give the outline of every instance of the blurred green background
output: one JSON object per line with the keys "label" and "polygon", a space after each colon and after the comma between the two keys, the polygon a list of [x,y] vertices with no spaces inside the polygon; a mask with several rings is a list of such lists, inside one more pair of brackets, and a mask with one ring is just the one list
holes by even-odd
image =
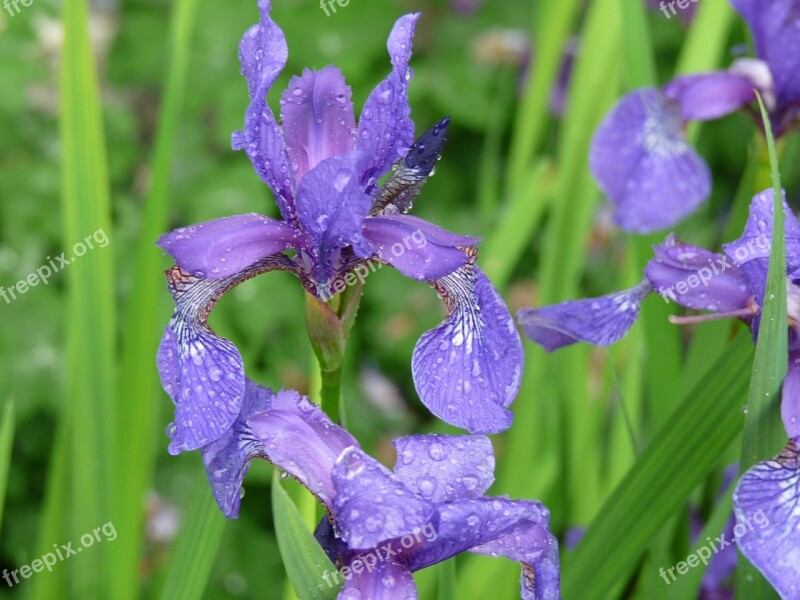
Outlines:
{"label": "blurred green background", "polygon": [[[173,406],[156,381],[155,348],[172,309],[161,272],[171,264],[153,244],[160,231],[251,210],[277,216],[273,201],[244,154],[230,151],[230,133],[241,127],[248,98],[236,55],[241,34],[257,20],[256,0],[140,0],[100,2],[35,0],[17,14],[0,13],[0,284],[7,288],[102,227],[110,241],[10,303],[0,300],[0,404],[6,404],[6,437],[0,432],[0,493],[13,430],[0,542],[0,569],[14,569],[110,520],[119,535],[9,589],[0,580],[0,598],[291,598],[279,553],[270,506],[271,469],[263,463],[252,467],[240,519],[226,522],[214,510],[198,453],[169,457],[165,432]],[[691,27],[640,7],[635,0],[487,0],[468,12],[448,1],[354,0],[328,17],[315,0],[274,0],[273,17],[289,38],[289,64],[269,96],[274,107],[290,76],[307,67],[340,66],[352,88],[357,110],[389,69],[385,40],[396,18],[409,11],[423,12],[415,43],[411,105],[419,133],[447,114],[454,118],[443,158],[413,212],[450,230],[485,237],[479,261],[512,308],[606,293],[637,281],[653,240],[631,239],[611,226],[609,207],[588,175],[588,143],[599,121],[624,90],[683,72],[724,66],[748,47],[745,29],[724,0],[705,2]],[[609,351],[575,347],[551,358],[526,342],[527,370],[512,431],[494,438],[499,476],[492,493],[541,499],[550,507],[558,536],[603,514],[609,494],[696,383],[721,370],[713,362],[722,355],[749,356],[746,342],[729,351],[730,324],[710,328],[702,341],[665,323],[670,308],[654,297],[645,304],[646,317],[624,342]],[[390,441],[398,435],[441,428],[417,399],[410,376],[411,353],[419,335],[442,320],[444,308],[432,290],[385,268],[369,277],[349,348],[343,391],[351,429],[364,446],[386,463],[394,461]],[[639,515],[615,515],[619,547],[600,547],[571,561],[565,543],[565,597],[693,598],[702,572],[678,591],[662,585],[656,571],[685,557],[689,549],[687,504],[711,517],[722,466],[736,461],[736,425],[716,441],[723,450],[686,475],[690,492]],[[305,331],[302,289],[286,274],[269,274],[243,284],[221,302],[210,322],[241,349],[250,377],[265,385],[316,393],[315,364]],[[758,169],[755,127],[744,115],[734,115],[693,132],[716,177],[712,201],[678,229],[690,243],[711,245],[738,235],[732,216],[755,185],[742,175]],[[515,597],[519,567],[487,558],[470,557],[417,574],[423,598]],[[565,53],[577,41],[578,55],[562,115],[551,102]],[[713,383],[735,395],[746,401],[746,377]],[[799,154],[791,138],[782,152],[787,165]],[[796,189],[797,175],[784,168],[785,187]],[[587,564],[607,574],[594,585]],[[309,501],[287,481],[301,508]]]}

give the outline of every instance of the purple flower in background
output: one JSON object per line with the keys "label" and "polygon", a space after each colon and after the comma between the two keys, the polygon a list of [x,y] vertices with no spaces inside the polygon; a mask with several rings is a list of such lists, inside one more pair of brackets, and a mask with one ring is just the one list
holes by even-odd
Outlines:
{"label": "purple flower in background", "polygon": [[172,453],[203,448],[228,432],[242,408],[247,386],[241,357],[233,344],[215,335],[207,323],[209,313],[222,294],[251,277],[276,269],[295,273],[307,291],[325,301],[366,276],[379,263],[389,264],[406,276],[429,283],[445,301],[449,312],[445,322],[420,337],[411,362],[414,381],[422,402],[439,418],[475,433],[495,433],[509,428],[513,418],[507,409],[518,392],[522,367],[522,346],[513,321],[501,297],[475,263],[477,238],[454,234],[406,213],[439,159],[449,118],[440,122],[415,141],[407,95],[413,34],[419,15],[407,15],[396,22],[387,42],[393,70],[369,95],[356,125],[350,90],[338,68],[331,66],[293,78],[281,99],[281,124],[266,102],[266,95],[286,64],[288,52],[283,31],[270,19],[270,1],[259,1],[261,22],[246,32],[240,46],[240,59],[251,97],[243,131],[233,134],[233,148],[245,150],[257,172],[274,194],[283,220],[256,214],[236,215],[176,230],[161,237],[158,243],[178,264],[167,273],[177,308],[162,338],[158,362],[164,386],[176,405],[176,417],[169,429]]}
{"label": "purple flower in background", "polygon": [[595,133],[590,154],[590,168],[601,189],[616,206],[615,220],[621,228],[634,233],[648,233],[672,226],[691,213],[709,196],[712,177],[706,164],[686,140],[685,129],[689,122],[716,119],[746,107],[755,101],[754,89],[758,89],[764,98],[776,137],[785,133],[795,120],[800,109],[800,0],[732,0],[734,6],[747,22],[755,40],[757,58],[737,60],[729,70],[681,76],[659,89],[647,88],[629,93],[620,100]]}
{"label": "purple flower in background", "polygon": [[[665,299],[695,310],[712,311],[712,315],[670,318],[675,323],[691,323],[726,317],[740,318],[750,326],[756,340],[760,324],[760,310],[765,294],[773,227],[773,192],[769,190],[754,196],[746,229],[739,239],[723,247],[724,255],[678,242],[672,235],[655,249],[656,257],[646,265],[643,282],[632,289],[597,298],[566,302],[546,307],[522,309],[517,316],[527,336],[549,351],[580,341],[605,346],[622,339],[635,321],[643,298],[654,290]],[[737,525],[747,528],[747,536],[739,536],[739,549],[757,567],[784,598],[800,598],[800,457],[797,446],[800,441],[800,225],[784,200],[787,274],[788,348],[788,372],[783,382],[781,412],[789,443],[779,457],[758,464],[742,476],[733,496]],[[767,524],[760,529],[747,526],[755,515],[763,514]]]}
{"label": "purple flower in background", "polygon": [[241,495],[240,489],[252,458],[267,459],[306,486],[324,505],[328,513],[316,535],[334,562],[343,569],[322,575],[330,587],[346,579],[338,598],[417,598],[411,573],[466,551],[495,556],[501,555],[522,563],[521,596],[525,599],[545,600],[559,598],[558,542],[549,530],[549,512],[540,502],[483,496],[493,481],[494,457],[490,441],[484,436],[419,435],[396,439],[397,461],[393,472],[362,452],[353,437],[334,423],[314,404],[294,392],[273,392],[249,382],[243,410],[227,434],[203,450],[203,457],[216,499],[226,516],[237,517]]}

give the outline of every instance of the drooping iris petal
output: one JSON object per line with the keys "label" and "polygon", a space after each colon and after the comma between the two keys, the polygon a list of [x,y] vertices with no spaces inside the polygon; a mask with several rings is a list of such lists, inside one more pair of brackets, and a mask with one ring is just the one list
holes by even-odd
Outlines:
{"label": "drooping iris petal", "polygon": [[753,35],[758,57],[767,62],[771,70],[775,88],[777,107],[773,117],[773,125],[777,128],[776,135],[780,134],[795,116],[800,108],[800,53],[800,8],[795,0],[732,0],[732,4],[747,22]]}
{"label": "drooping iris petal", "polygon": [[168,429],[171,440],[168,451],[173,454],[198,449],[221,437],[240,413],[245,387],[245,378],[241,355],[232,343],[216,335],[207,324],[208,316],[219,298],[229,289],[258,274],[275,269],[294,271],[294,267],[287,257],[274,255],[255,263],[240,272],[223,279],[201,279],[175,266],[166,272],[170,291],[175,301],[176,308],[162,338],[157,355],[157,362],[163,386],[176,405],[175,419]]}
{"label": "drooping iris petal", "polygon": [[293,165],[295,180],[300,182],[305,174],[325,159],[351,152],[355,146],[355,121],[351,96],[351,89],[347,86],[340,70],[332,65],[318,71],[305,70],[301,77],[293,77],[282,97],[282,123],[287,151]]}
{"label": "drooping iris petal", "polygon": [[[390,560],[379,560],[372,554],[366,559],[355,556],[347,566],[352,568],[355,561],[360,560],[362,564],[350,572],[350,577],[345,579],[344,585],[336,599],[339,600],[417,600],[418,594],[414,580],[411,574],[405,567]],[[377,563],[372,565],[373,559]],[[363,565],[371,565],[367,568]]]}
{"label": "drooping iris petal", "polygon": [[[743,235],[736,241],[723,245],[724,252],[737,266],[746,279],[754,295],[759,306],[763,305],[763,297],[766,285],[766,280],[772,243],[773,213],[774,194],[772,190],[766,190],[756,195],[750,206],[750,214]],[[791,278],[800,275],[800,227],[784,198],[785,228],[787,260],[787,272]]]}
{"label": "drooping iris petal", "polygon": [[248,381],[245,404],[235,423],[223,437],[203,449],[204,463],[218,503],[226,517],[235,517],[238,513],[241,486],[252,459],[258,457],[265,459],[294,477],[320,500],[330,510],[332,497],[336,494],[330,477],[335,460],[343,450],[358,443],[347,431],[332,423],[319,407],[293,390],[286,390],[275,394],[270,390]]}
{"label": "drooping iris petal", "polygon": [[[244,400],[241,411],[234,423],[222,437],[201,449],[203,459],[214,496],[223,514],[229,518],[237,518],[240,505],[242,485],[250,464],[250,460],[261,453],[261,444],[252,435],[246,421],[253,415],[269,411],[276,394],[271,390],[246,379]],[[278,394],[295,394],[283,391]]]}
{"label": "drooping iris petal", "polygon": [[495,461],[491,442],[485,436],[458,436],[433,434],[408,436],[395,439],[394,444],[397,451],[397,460],[393,472],[413,492],[434,503],[451,502],[457,500],[481,497],[494,481],[494,471]]}
{"label": "drooping iris petal", "polygon": [[362,189],[359,182],[359,175],[363,170],[363,166],[368,159],[360,151],[328,159],[318,165],[304,177],[297,191],[297,215],[303,229],[310,237],[317,271],[316,275],[318,282],[323,283],[332,276],[331,255],[337,250],[351,245],[358,256],[365,258],[371,256],[371,245],[362,236],[362,225],[372,205],[372,199]]}
{"label": "drooping iris petal", "polygon": [[625,230],[638,233],[647,233],[670,227],[695,210],[707,197],[710,191],[710,174],[707,166],[685,139],[679,104],[668,99],[658,90],[649,88],[630,93],[622,99],[605,119],[595,134],[590,153],[590,168],[601,189],[617,207],[615,221]]}
{"label": "drooping iris petal", "polygon": [[645,275],[653,289],[667,301],[671,301],[692,309],[719,312],[735,311],[746,307],[752,295],[745,279],[728,257],[714,253],[702,248],[682,243],[671,234],[664,243],[654,248],[656,257],[648,263],[645,269]]}
{"label": "drooping iris petal", "polygon": [[183,227],[161,236],[156,244],[170,254],[181,268],[199,277],[214,279],[222,279],[238,272],[266,257],[291,247],[296,242],[296,233],[289,225],[262,215],[253,213],[222,218],[187,227]]}
{"label": "drooping iris petal", "polygon": [[183,272],[176,266],[167,272],[171,291],[176,302],[176,309],[160,343],[157,358],[163,386],[175,404],[175,419],[168,429],[171,440],[168,450],[172,454],[198,449],[218,439],[231,426],[241,409],[245,385],[244,370],[241,355],[231,342],[215,335],[206,323],[207,315],[206,308],[223,293],[223,289],[209,280],[200,280]]}
{"label": "drooping iris petal", "polygon": [[447,303],[448,316],[442,324],[422,335],[415,348],[412,359],[412,373],[416,389],[422,401],[432,413],[446,422],[465,429],[472,433],[495,433],[508,429],[513,419],[512,413],[506,409],[516,397],[521,379],[523,358],[521,341],[515,325],[502,299],[482,271],[473,265],[469,264],[450,274],[431,283]]}
{"label": "drooping iris petal", "polygon": [[422,281],[428,281],[446,276],[463,266],[470,260],[463,248],[473,246],[479,242],[479,238],[454,234],[422,219],[408,215],[392,215],[394,216],[370,217],[364,221],[363,236],[372,243],[374,253],[378,259],[391,265],[407,276]]}
{"label": "drooping iris petal", "polygon": [[359,449],[354,446],[345,450],[337,460],[331,476],[336,493],[333,502],[334,513],[342,538],[351,550],[364,550],[377,547],[381,542],[397,538],[420,530],[430,523],[434,510],[434,505],[413,493],[404,483],[385,467]]}
{"label": "drooping iris petal", "polygon": [[270,17],[271,0],[259,0],[260,23],[252,27],[245,33],[239,48],[239,56],[243,74],[247,80],[251,102],[246,112],[244,131],[235,132],[232,137],[232,145],[234,150],[245,150],[256,171],[273,193],[284,221],[294,222],[294,180],[282,133],[271,109],[266,100],[266,95],[285,66],[289,54],[284,33]]}
{"label": "drooping iris petal", "polygon": [[653,290],[646,281],[633,288],[601,297],[565,302],[559,304],[535,308],[523,308],[518,313],[517,318],[527,337],[541,346],[548,352],[578,342],[585,342],[600,346],[608,346],[622,339],[636,321],[643,298]]}
{"label": "drooping iris petal", "polygon": [[781,409],[783,422],[786,432],[790,438],[800,440],[800,351],[797,350],[789,354],[789,366],[787,374],[784,379],[782,389]]}
{"label": "drooping iris petal", "polygon": [[427,541],[414,549],[406,564],[413,571],[435,564],[467,550],[493,555],[500,554],[523,563],[523,572],[521,590],[524,599],[551,600],[559,599],[558,541],[549,531],[549,510],[538,502],[523,500],[511,500],[505,497],[462,500],[440,506],[436,540]]}
{"label": "drooping iris petal", "polygon": [[759,463],[742,476],[734,494],[734,508],[738,527],[747,533],[738,536],[737,542],[740,550],[785,599],[800,597],[800,456],[796,442],[790,442],[781,454],[774,459]]}
{"label": "drooping iris petal", "polygon": [[673,80],[664,87],[664,95],[679,104],[682,121],[700,121],[716,119],[730,114],[755,101],[754,82],[742,76],[726,71],[718,71],[707,73],[682,76]]}
{"label": "drooping iris petal", "polygon": [[381,176],[387,172],[393,163],[406,153],[414,139],[414,125],[410,117],[411,110],[408,101],[407,93],[412,74],[409,66],[415,29],[420,13],[402,16],[395,24],[388,40],[387,46],[393,68],[389,75],[372,91],[365,104],[359,119],[357,140],[358,148],[366,152],[372,159],[368,168],[364,171],[361,183],[370,190]]}

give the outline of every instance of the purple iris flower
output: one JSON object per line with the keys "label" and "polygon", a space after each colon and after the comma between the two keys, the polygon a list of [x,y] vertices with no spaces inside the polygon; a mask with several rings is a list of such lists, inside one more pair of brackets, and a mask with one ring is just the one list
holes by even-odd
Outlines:
{"label": "purple iris flower", "polygon": [[233,148],[245,150],[256,170],[274,194],[283,220],[256,214],[232,216],[175,230],[157,241],[178,263],[167,273],[177,308],[161,342],[158,363],[164,386],[176,405],[176,419],[169,429],[172,454],[204,447],[227,433],[242,408],[246,385],[241,355],[232,343],[215,335],[207,323],[209,313],[222,294],[251,277],[277,269],[295,273],[307,291],[325,301],[384,262],[407,276],[430,284],[445,301],[449,312],[444,323],[422,335],[414,351],[411,371],[422,402],[439,418],[474,433],[495,433],[509,428],[513,418],[508,408],[519,389],[522,367],[522,346],[512,318],[496,290],[475,263],[477,238],[454,234],[406,213],[439,159],[449,119],[445,119],[415,140],[406,91],[413,74],[408,66],[417,14],[399,18],[387,40],[393,70],[369,95],[356,126],[351,94],[339,70],[332,66],[293,77],[281,100],[281,124],[265,100],[267,93],[286,64],[287,46],[283,32],[270,18],[270,1],[259,1],[261,21],[246,32],[240,46],[240,59],[251,97],[243,131],[233,134]]}
{"label": "purple iris flower", "polygon": [[[701,248],[684,244],[669,236],[665,243],[655,248],[656,257],[646,265],[643,282],[633,288],[602,297],[568,302],[544,307],[522,309],[517,316],[527,336],[549,351],[577,342],[606,346],[620,340],[635,322],[643,298],[654,291],[665,299],[694,310],[711,311],[711,315],[670,318],[675,323],[693,323],[717,318],[736,317],[747,323],[757,339],[769,265],[773,216],[773,191],[769,190],[755,196],[750,208],[750,215],[742,237],[723,247],[725,254],[717,254]],[[789,443],[779,457],[758,464],[742,476],[734,495],[734,507],[738,525],[745,527],[747,535],[737,535],[739,548],[785,599],[800,597],[800,420],[800,225],[784,200],[787,273],[787,304],[789,331],[788,372],[783,382],[781,412]],[[751,527],[754,516],[766,523],[763,527]]]}
{"label": "purple iris flower", "polygon": [[646,88],[634,91],[623,97],[601,124],[594,137],[590,154],[590,168],[601,189],[616,206],[615,221],[624,230],[636,233],[647,233],[671,227],[696,209],[710,194],[711,176],[707,165],[686,140],[685,129],[689,122],[716,119],[746,107],[755,101],[755,88],[764,96],[775,136],[781,136],[793,124],[800,109],[800,0],[732,0],[733,5],[746,21],[754,37],[757,59],[739,59],[726,71],[680,76],[660,89]]}
{"label": "purple iris flower", "polygon": [[549,530],[549,512],[540,502],[483,496],[494,480],[494,454],[489,438],[482,436],[417,435],[396,439],[397,463],[391,471],[363,452],[352,435],[332,422],[316,405],[295,392],[274,393],[249,381],[242,411],[225,435],[201,451],[217,502],[227,517],[237,517],[241,498],[240,489],[252,458],[265,458],[300,482],[319,499],[328,512],[316,534],[333,561],[344,570],[323,575],[330,587],[346,578],[339,598],[405,599],[418,597],[411,573],[466,551],[510,558],[522,564],[521,598],[544,600],[559,598],[558,542]]}

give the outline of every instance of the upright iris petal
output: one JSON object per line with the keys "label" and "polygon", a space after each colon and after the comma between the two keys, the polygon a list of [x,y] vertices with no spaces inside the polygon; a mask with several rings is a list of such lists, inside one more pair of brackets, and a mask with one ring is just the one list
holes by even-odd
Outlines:
{"label": "upright iris petal", "polygon": [[336,67],[330,66],[318,72],[305,70],[301,77],[293,77],[282,97],[282,121],[287,150],[292,162],[295,177],[298,182],[318,164],[329,158],[350,153],[355,147],[355,122],[350,88],[346,85],[342,74]]}
{"label": "upright iris petal", "polygon": [[358,147],[373,157],[371,166],[365,172],[362,183],[369,188],[386,172],[397,159],[406,154],[414,139],[414,124],[410,117],[411,110],[408,101],[408,86],[412,78],[412,72],[409,66],[415,29],[420,16],[418,13],[405,16],[398,20],[389,36],[387,47],[392,63],[392,71],[370,94],[361,113],[358,125]]}
{"label": "upright iris petal", "polygon": [[294,218],[294,180],[282,132],[266,99],[266,95],[285,66],[288,56],[288,49],[284,33],[270,18],[271,0],[259,0],[261,22],[249,29],[241,41],[239,55],[243,74],[247,80],[251,101],[245,116],[245,127],[243,132],[235,132],[232,137],[232,147],[237,150],[245,150],[256,171],[273,193],[284,221],[292,222]]}

